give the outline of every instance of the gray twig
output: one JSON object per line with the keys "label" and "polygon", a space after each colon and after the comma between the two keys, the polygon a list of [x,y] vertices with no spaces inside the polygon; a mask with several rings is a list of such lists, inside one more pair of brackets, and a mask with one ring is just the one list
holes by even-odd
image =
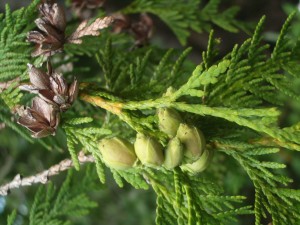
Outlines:
{"label": "gray twig", "polygon": [[[40,183],[44,184],[48,182],[49,178],[58,174],[63,171],[67,170],[73,167],[73,163],[71,159],[65,159],[59,163],[49,168],[49,169],[35,175],[23,178],[22,178],[20,174],[16,175],[14,179],[10,182],[2,186],[0,186],[0,196],[6,196],[9,192],[10,190],[15,188],[19,188],[23,186],[30,186],[36,183]],[[86,155],[81,151],[78,156],[78,161],[79,159],[80,164],[84,164],[88,162],[94,162],[94,159],[92,155]]]}

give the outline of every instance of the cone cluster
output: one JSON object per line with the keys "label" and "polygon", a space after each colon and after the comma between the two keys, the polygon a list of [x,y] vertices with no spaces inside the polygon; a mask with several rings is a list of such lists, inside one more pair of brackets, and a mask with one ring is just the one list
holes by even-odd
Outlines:
{"label": "cone cluster", "polygon": [[133,144],[124,139],[116,137],[100,141],[99,148],[102,157],[106,165],[114,169],[121,170],[128,169],[134,166],[139,162],[146,166],[157,168],[164,167],[169,170],[171,170],[179,166],[183,170],[188,172],[194,174],[204,171],[209,165],[213,156],[213,152],[206,148],[206,143],[203,133],[196,127],[183,123],[179,113],[176,110],[167,108],[162,108],[157,111],[159,129],[169,137],[169,141],[165,149],[160,142],[154,138],[141,133],[137,133],[135,143]]}
{"label": "cone cluster", "polygon": [[[97,36],[100,34],[99,30],[103,29],[112,24],[114,18],[110,17],[99,18],[90,24],[84,20],[70,36],[65,36],[66,24],[66,19],[64,9],[53,0],[44,1],[39,7],[40,17],[34,21],[40,30],[30,31],[27,36],[27,40],[35,44],[35,49],[32,53],[32,57],[43,56],[47,57],[47,72],[37,68],[30,64],[28,66],[30,84],[21,85],[20,89],[39,95],[32,100],[32,107],[18,107],[17,112],[19,115],[18,123],[31,131],[33,138],[42,138],[51,135],[55,135],[58,126],[60,121],[60,113],[64,112],[69,109],[74,102],[78,94],[79,84],[76,79],[70,84],[67,83],[62,74],[58,73],[53,70],[49,59],[55,54],[62,51],[65,43],[77,44],[81,44],[83,36]],[[99,4],[103,1],[81,1],[82,3]],[[0,83],[0,90],[6,88],[6,85]]]}
{"label": "cone cluster", "polygon": [[195,174],[204,171],[209,165],[213,156],[213,152],[206,148],[206,142],[203,134],[201,130],[194,126],[183,123],[183,121],[179,113],[174,109],[166,108],[162,108],[157,111],[158,116],[159,128],[162,132],[166,133],[170,139],[165,152],[165,159],[163,165],[166,169],[173,169],[178,166],[183,170]]}

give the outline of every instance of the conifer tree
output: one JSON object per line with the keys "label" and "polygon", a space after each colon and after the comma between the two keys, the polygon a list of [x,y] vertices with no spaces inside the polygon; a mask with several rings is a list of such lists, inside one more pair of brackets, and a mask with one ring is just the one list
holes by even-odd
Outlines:
{"label": "conifer tree", "polygon": [[[265,224],[280,225],[300,224],[300,190],[287,171],[284,157],[296,157],[300,148],[300,132],[299,121],[287,124],[281,122],[287,100],[299,101],[299,91],[292,85],[300,76],[300,43],[294,36],[294,22],[300,16],[294,12],[289,14],[273,46],[266,43],[263,33],[266,19],[263,15],[255,27],[235,19],[239,8],[235,6],[220,11],[221,0],[180,0],[173,2],[166,0],[132,0],[121,9],[112,10],[105,7],[109,0],[70,0],[61,5],[55,1],[32,0],[30,4],[13,12],[8,4],[0,18],[0,148],[7,149],[0,174],[0,214],[5,215],[7,221],[1,219],[0,224],[57,224],[105,224],[98,212],[106,210],[105,191],[115,187],[112,182],[125,189],[142,189],[156,204],[155,218],[148,224],[167,225],[181,225],[246,224],[246,219],[257,225]],[[245,31],[250,37],[234,47],[224,55],[219,52],[220,39],[214,34],[213,26],[231,32]],[[152,39],[157,21],[165,24],[185,49],[162,48],[154,44]],[[208,37],[207,49],[202,53],[202,61],[196,65],[190,56],[192,48],[188,46],[188,39],[192,32],[205,33]],[[228,178],[229,174],[238,181],[237,192]],[[252,199],[245,189],[251,189]],[[135,223],[146,224],[145,220]],[[3,214],[2,205],[6,207]]]}

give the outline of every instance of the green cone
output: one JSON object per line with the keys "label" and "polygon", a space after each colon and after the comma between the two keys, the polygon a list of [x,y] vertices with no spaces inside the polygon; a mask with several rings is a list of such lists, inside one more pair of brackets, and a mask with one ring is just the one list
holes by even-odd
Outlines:
{"label": "green cone", "polygon": [[187,171],[194,174],[204,171],[210,164],[211,160],[212,162],[213,155],[213,151],[211,150],[206,149],[198,160],[193,163],[189,164],[182,165],[180,168],[185,171]]}
{"label": "green cone", "polygon": [[179,139],[175,137],[169,141],[167,148],[165,152],[165,159],[164,164],[165,168],[170,169],[172,169],[179,165],[180,165],[181,162],[183,157],[183,147]]}
{"label": "green cone", "polygon": [[184,157],[185,157],[184,161],[188,163],[195,162],[202,154],[205,148],[206,143],[203,134],[200,130],[193,126],[191,126],[184,124],[180,124],[180,125],[177,132],[177,136],[183,145],[184,147]]}
{"label": "green cone", "polygon": [[115,138],[106,139],[102,139],[99,144],[99,149],[102,155],[103,159],[107,166],[118,170],[127,169],[133,166],[137,158],[135,154],[133,144],[124,139],[119,138],[117,137],[113,137]]}
{"label": "green cone", "polygon": [[168,108],[161,108],[157,110],[158,117],[159,127],[160,130],[165,133],[171,138],[175,136],[176,136],[177,131],[179,126],[182,121],[182,120],[179,114],[176,110]]}
{"label": "green cone", "polygon": [[142,163],[142,164],[152,166],[161,166],[164,160],[162,145],[156,140],[150,137],[144,135],[138,132],[137,136],[136,141],[134,145],[135,152],[137,156]]}

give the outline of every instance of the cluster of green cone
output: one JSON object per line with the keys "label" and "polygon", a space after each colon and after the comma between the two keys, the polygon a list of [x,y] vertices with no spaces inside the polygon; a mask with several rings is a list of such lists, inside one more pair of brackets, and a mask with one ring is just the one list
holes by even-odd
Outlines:
{"label": "cluster of green cone", "polygon": [[117,137],[106,139],[102,139],[98,145],[104,161],[109,167],[120,170],[131,168],[139,161],[144,165],[157,168],[162,166],[167,169],[171,170],[178,166],[183,170],[192,173],[199,173],[207,168],[213,156],[213,152],[206,148],[205,139],[202,132],[197,128],[183,123],[179,114],[176,110],[168,108],[160,108],[157,112],[159,129],[169,136],[169,141],[165,149],[159,141],[154,138],[138,133],[134,144],[124,139]]}

